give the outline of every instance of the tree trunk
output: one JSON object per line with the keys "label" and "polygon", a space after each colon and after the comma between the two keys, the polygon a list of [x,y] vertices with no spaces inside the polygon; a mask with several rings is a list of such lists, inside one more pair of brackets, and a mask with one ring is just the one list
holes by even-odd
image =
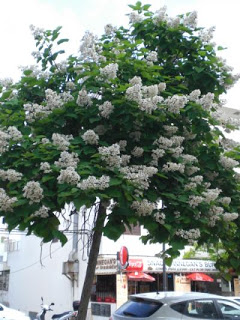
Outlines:
{"label": "tree trunk", "polygon": [[106,216],[106,212],[107,204],[106,202],[100,202],[98,213],[97,217],[95,230],[93,236],[92,245],[90,251],[86,273],[83,287],[81,295],[80,303],[78,311],[78,315],[77,320],[86,320],[87,313],[89,301],[90,299],[92,286],[94,278],[96,265],[102,236],[102,232]]}

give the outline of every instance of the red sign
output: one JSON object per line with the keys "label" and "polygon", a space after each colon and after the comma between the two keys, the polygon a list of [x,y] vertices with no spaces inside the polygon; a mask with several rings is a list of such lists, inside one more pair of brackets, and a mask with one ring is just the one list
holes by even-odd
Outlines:
{"label": "red sign", "polygon": [[126,267],[126,271],[132,272],[137,271],[142,271],[143,269],[143,260],[141,259],[129,259],[129,264],[127,268]]}
{"label": "red sign", "polygon": [[121,248],[119,254],[119,260],[122,267],[126,267],[128,262],[129,255],[128,253],[128,249],[124,246],[122,247]]}

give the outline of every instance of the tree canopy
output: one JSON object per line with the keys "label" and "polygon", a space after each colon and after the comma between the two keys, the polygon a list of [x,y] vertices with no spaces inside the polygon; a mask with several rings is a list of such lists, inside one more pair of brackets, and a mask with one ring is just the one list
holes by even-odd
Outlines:
{"label": "tree canopy", "polygon": [[14,84],[7,79],[1,81],[0,114],[0,212],[11,230],[16,227],[37,235],[47,242],[57,237],[64,243],[66,238],[59,228],[59,214],[66,203],[73,203],[77,209],[84,205],[89,208],[97,202],[110,203],[103,232],[108,237],[115,240],[125,231],[125,227],[140,223],[149,233],[142,237],[143,242],[169,243],[167,254],[170,259],[176,257],[184,246],[191,243],[222,245],[228,255],[228,260],[218,259],[218,266],[223,268],[230,267],[240,271],[240,253],[238,249],[240,220],[238,215],[240,202],[239,175],[234,169],[239,166],[239,150],[232,141],[225,138],[220,126],[232,130],[234,126],[218,118],[218,111],[221,107],[220,97],[238,78],[216,52],[223,49],[212,43],[213,29],[206,30],[197,26],[195,11],[171,19],[166,13],[166,7],[152,13],[149,6],[137,2],[129,15],[129,27],[115,27],[106,24],[104,35],[99,39],[90,32],[86,32],[80,46],[79,54],[74,54],[59,63],[59,56],[65,52],[61,48],[68,39],[59,39],[61,27],[51,30],[44,30],[31,26],[38,50],[34,54],[36,65],[24,68],[21,79]]}

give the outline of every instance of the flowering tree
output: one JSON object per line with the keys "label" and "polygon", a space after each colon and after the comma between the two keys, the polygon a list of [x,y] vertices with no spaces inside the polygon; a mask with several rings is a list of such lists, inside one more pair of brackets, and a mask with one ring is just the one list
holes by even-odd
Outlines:
{"label": "flowering tree", "polygon": [[221,106],[219,96],[239,78],[231,74],[231,69],[215,54],[218,49],[211,41],[213,29],[207,30],[197,27],[195,12],[172,19],[168,17],[164,8],[154,13],[149,10],[150,6],[137,2],[132,8],[129,28],[106,26],[104,35],[99,40],[88,31],[83,38],[79,55],[71,55],[62,63],[57,62],[60,54],[64,51],[57,48],[68,39],[59,39],[60,28],[45,31],[32,27],[38,50],[34,55],[38,66],[24,68],[20,82],[12,83],[7,80],[1,82],[0,115],[1,130],[0,135],[0,212],[11,230],[16,227],[37,235],[47,242],[57,237],[64,243],[67,237],[58,229],[59,223],[58,214],[66,203],[74,203],[75,208],[97,206],[98,214],[95,223],[92,248],[78,318],[85,319],[99,246],[102,233],[115,241],[125,230],[125,226],[138,223],[148,230],[148,234],[142,238],[143,242],[169,243],[166,255],[171,261],[185,245],[194,243],[218,245],[220,241],[228,256],[228,261],[217,259],[218,268],[232,267],[240,272],[240,253],[236,246],[240,240],[238,211],[240,203],[239,176],[233,169],[239,165],[239,151],[232,141],[225,138],[220,126],[228,130],[235,128],[218,117],[218,111]]}

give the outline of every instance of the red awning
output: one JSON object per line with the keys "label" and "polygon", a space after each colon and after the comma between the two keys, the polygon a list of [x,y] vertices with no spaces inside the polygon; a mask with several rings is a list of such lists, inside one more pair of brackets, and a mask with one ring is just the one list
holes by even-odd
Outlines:
{"label": "red awning", "polygon": [[152,282],[156,280],[155,278],[145,273],[141,272],[132,272],[127,274],[129,280],[132,281],[139,281],[148,282]]}
{"label": "red awning", "polygon": [[200,281],[213,282],[214,280],[214,279],[207,275],[203,273],[201,273],[195,272],[197,273],[192,273],[186,276],[186,277],[192,281]]}

